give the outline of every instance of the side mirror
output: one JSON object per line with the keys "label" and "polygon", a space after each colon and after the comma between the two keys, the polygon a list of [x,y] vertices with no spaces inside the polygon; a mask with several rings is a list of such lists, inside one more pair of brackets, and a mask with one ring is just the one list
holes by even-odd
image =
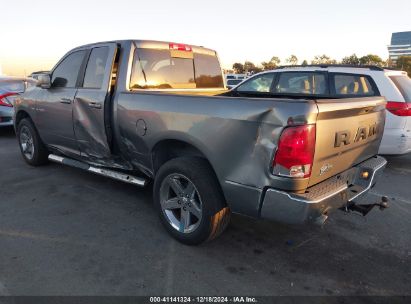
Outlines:
{"label": "side mirror", "polygon": [[56,77],[53,82],[53,87],[65,87],[67,84],[67,79],[60,77]]}
{"label": "side mirror", "polygon": [[49,89],[51,86],[51,78],[49,74],[41,74],[39,75],[38,76],[37,83],[36,85],[44,89]]}

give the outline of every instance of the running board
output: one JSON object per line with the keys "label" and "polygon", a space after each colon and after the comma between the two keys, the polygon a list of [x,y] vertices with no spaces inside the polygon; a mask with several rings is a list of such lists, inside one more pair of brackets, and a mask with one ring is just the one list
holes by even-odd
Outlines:
{"label": "running board", "polygon": [[124,182],[143,187],[146,185],[146,180],[142,178],[133,176],[126,174],[110,170],[94,167],[82,162],[68,158],[59,156],[51,154],[47,157],[50,161],[62,164],[81,169],[100,175]]}

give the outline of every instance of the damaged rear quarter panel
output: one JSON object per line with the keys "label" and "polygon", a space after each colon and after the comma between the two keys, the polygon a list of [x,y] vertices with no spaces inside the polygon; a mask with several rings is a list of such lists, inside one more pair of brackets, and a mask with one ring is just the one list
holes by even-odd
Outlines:
{"label": "damaged rear quarter panel", "polygon": [[[119,93],[116,100],[117,112],[116,120],[117,134],[122,153],[138,168],[153,174],[151,151],[158,142],[171,139],[185,142],[195,147],[202,152],[211,164],[218,178],[228,202],[233,211],[254,216],[257,216],[259,195],[264,187],[288,188],[292,190],[296,185],[287,180],[271,175],[270,166],[282,130],[290,122],[296,124],[315,123],[317,112],[317,107],[313,101],[305,101],[270,99],[197,96],[178,95],[159,93],[135,92]],[[232,190],[234,185],[255,189],[252,191],[243,191],[251,194],[247,197],[235,195]],[[144,135],[137,130],[137,120],[143,120],[147,130]],[[306,181],[302,180],[303,184],[296,187],[306,186]]]}

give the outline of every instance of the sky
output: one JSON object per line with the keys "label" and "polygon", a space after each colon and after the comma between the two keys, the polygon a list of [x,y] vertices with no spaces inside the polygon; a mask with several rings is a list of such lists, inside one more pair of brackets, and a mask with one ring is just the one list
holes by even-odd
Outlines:
{"label": "sky", "polygon": [[65,0],[2,0],[2,16],[0,20],[0,73],[18,76],[24,76],[38,70],[49,70],[66,52],[75,47],[94,42],[121,39],[144,39],[168,41],[206,46],[217,51],[224,68],[230,68],[234,62],[252,61],[257,64],[277,56],[285,63],[285,59],[292,54],[296,55],[301,63],[305,59],[309,61],[316,55],[326,54],[338,60],[354,53],[361,56],[371,53],[379,55],[384,59],[388,58],[387,46],[390,42],[392,32],[411,31],[411,0],[281,0],[211,0],[205,1],[171,0],[152,0],[148,1],[128,0]]}

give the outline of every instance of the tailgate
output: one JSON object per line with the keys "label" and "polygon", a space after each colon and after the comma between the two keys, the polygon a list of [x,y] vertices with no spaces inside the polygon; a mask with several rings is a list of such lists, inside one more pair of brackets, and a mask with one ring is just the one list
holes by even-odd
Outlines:
{"label": "tailgate", "polygon": [[383,133],[385,122],[385,99],[382,97],[365,97],[367,98],[343,99],[333,99],[317,100],[318,114],[316,125],[316,143],[314,161],[309,186],[315,185],[320,182],[346,170],[357,164],[362,162],[377,154]]}

